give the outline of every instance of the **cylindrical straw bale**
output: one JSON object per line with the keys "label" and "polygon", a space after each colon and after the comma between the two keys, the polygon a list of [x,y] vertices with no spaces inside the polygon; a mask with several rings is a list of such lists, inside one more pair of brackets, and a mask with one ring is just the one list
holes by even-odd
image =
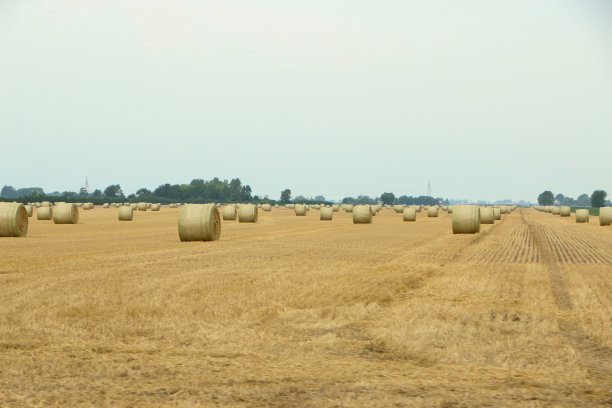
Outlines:
{"label": "cylindrical straw bale", "polygon": [[102,206],[102,208],[109,208],[110,206],[110,204],[108,203],[104,203]]}
{"label": "cylindrical straw bale", "polygon": [[404,206],[400,204],[396,205],[394,205],[393,208],[396,213],[403,213]]}
{"label": "cylindrical straw bale", "polygon": [[413,207],[405,207],[403,211],[403,221],[416,221],[416,209]]}
{"label": "cylindrical straw bale", "polygon": [[133,219],[133,210],[131,206],[127,206],[123,205],[119,207],[118,214],[118,220],[121,221],[132,221]]}
{"label": "cylindrical straw bale", "polygon": [[0,237],[22,237],[26,236],[28,228],[28,215],[24,205],[20,203],[10,203],[2,202],[0,205]]}
{"label": "cylindrical straw bale", "polygon": [[[554,206],[551,213],[554,215],[560,215],[560,208],[558,206]],[[503,213],[504,213],[503,209],[502,212]],[[506,206],[502,207],[503,208]],[[507,211],[506,212],[507,214]]]}
{"label": "cylindrical straw bale", "polygon": [[333,209],[330,207],[322,207],[320,211],[320,220],[332,220],[333,214]]}
{"label": "cylindrical straw bale", "polygon": [[261,207],[264,212],[270,212],[272,207],[271,208],[271,204],[266,203],[261,206],[263,207]]}
{"label": "cylindrical straw bale", "polygon": [[357,205],[352,209],[353,221],[354,224],[368,224],[372,222],[372,211],[370,205]]}
{"label": "cylindrical straw bale", "polygon": [[428,209],[428,217],[438,217],[438,207],[436,206],[430,206]]}
{"label": "cylindrical straw bale", "polygon": [[354,206],[351,204],[346,204],[345,207],[345,211],[348,212],[352,213],[354,209]]}
{"label": "cylindrical straw bale", "polygon": [[38,221],[39,220],[51,220],[53,217],[53,208],[51,207],[46,206],[42,206],[38,208],[37,209],[36,213]]}
{"label": "cylindrical straw bale", "polygon": [[148,207],[146,202],[138,202],[136,206],[138,211],[147,211]]}
{"label": "cylindrical straw bale", "polygon": [[41,204],[42,207],[51,207],[51,202],[47,201],[43,201]]}
{"label": "cylindrical straw bale", "polygon": [[487,207],[484,206],[480,207],[480,224],[494,224],[495,219],[494,208],[492,207]]}
{"label": "cylindrical straw bale", "polygon": [[560,216],[563,217],[569,217],[571,213],[571,208],[568,206],[564,206],[560,207]]}
{"label": "cylindrical straw bale", "polygon": [[493,210],[494,214],[494,220],[501,220],[501,212],[500,208],[495,208],[494,206]]}
{"label": "cylindrical straw bale", "polygon": [[453,234],[470,233],[476,233],[480,231],[480,210],[478,205],[455,205],[453,209],[452,220],[452,228]]}
{"label": "cylindrical straw bale", "polygon": [[612,223],[612,207],[602,207],[600,208],[599,209],[599,221],[601,226],[611,225]]}
{"label": "cylindrical straw bale", "polygon": [[84,209],[82,210],[89,210],[93,209],[93,203],[84,203],[82,208]]}
{"label": "cylindrical straw bale", "polygon": [[576,222],[579,223],[588,223],[589,221],[589,210],[587,209],[577,209],[575,213]]}
{"label": "cylindrical straw bale", "polygon": [[335,212],[339,211],[339,205],[337,204],[333,204],[332,207],[331,206],[333,212]]}
{"label": "cylindrical straw bale", "polygon": [[213,241],[219,239],[221,231],[221,221],[218,209],[215,205],[209,204],[190,204],[185,206],[179,211],[178,220],[178,228],[179,236],[181,241]]}
{"label": "cylindrical straw bale", "polygon": [[222,215],[223,220],[236,220],[237,214],[236,206],[233,204],[228,204],[223,208]]}
{"label": "cylindrical straw bale", "polygon": [[138,204],[134,203],[130,203],[132,204],[129,204],[132,209],[136,211],[137,209],[138,211]]}
{"label": "cylindrical straw bale", "polygon": [[147,209],[151,209],[152,205],[152,203],[148,202],[146,204]]}
{"label": "cylindrical straw bale", "polygon": [[306,214],[306,209],[305,205],[301,204],[296,204],[294,209],[296,217],[297,216],[305,216]]}
{"label": "cylindrical straw bale", "polygon": [[55,206],[53,213],[53,220],[55,224],[77,224],[79,220],[79,212],[77,206],[73,203],[67,203]]}
{"label": "cylindrical straw bale", "polygon": [[150,208],[152,212],[153,211],[160,211],[161,205],[160,203],[152,203]]}
{"label": "cylindrical straw bale", "polygon": [[31,205],[26,205],[25,207],[27,215],[29,216],[27,217],[31,217],[33,214],[33,206]]}
{"label": "cylindrical straw bale", "polygon": [[238,213],[238,218],[240,223],[248,222],[249,223],[256,223],[258,220],[258,210],[257,206],[250,204],[244,204],[239,207]]}

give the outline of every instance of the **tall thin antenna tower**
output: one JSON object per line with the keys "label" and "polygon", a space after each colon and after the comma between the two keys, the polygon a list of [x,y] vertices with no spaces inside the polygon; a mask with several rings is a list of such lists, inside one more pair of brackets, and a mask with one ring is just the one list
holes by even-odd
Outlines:
{"label": "tall thin antenna tower", "polygon": [[431,186],[431,182],[429,178],[428,183],[428,188],[427,195],[428,197],[432,197]]}

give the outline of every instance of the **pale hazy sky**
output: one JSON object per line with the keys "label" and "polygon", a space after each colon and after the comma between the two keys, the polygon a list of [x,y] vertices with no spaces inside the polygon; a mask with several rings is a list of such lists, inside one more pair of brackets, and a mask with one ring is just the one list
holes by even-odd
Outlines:
{"label": "pale hazy sky", "polygon": [[361,194],[376,196],[385,191],[410,195],[424,195],[430,178],[434,195],[453,198],[534,200],[544,188],[573,196],[599,188],[612,190],[612,0],[438,1],[127,1],[56,1],[0,0],[0,185],[43,187],[46,191],[79,190],[87,175],[92,189],[119,183],[127,193],[165,183],[186,183],[195,178],[239,178],[258,194],[278,198],[282,189],[291,188],[294,194],[322,195],[332,199]]}

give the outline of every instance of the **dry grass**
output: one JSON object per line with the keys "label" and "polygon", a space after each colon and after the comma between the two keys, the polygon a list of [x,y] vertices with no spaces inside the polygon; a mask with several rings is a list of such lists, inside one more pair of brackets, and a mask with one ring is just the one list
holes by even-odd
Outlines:
{"label": "dry grass", "polygon": [[59,225],[31,218],[27,239],[0,239],[0,406],[92,406],[127,407],[224,405],[229,406],[612,406],[612,286],[612,229],[521,209],[494,225],[482,225],[481,235],[451,235],[450,216],[442,211],[437,219],[418,212],[416,223],[406,223],[392,210],[382,210],[370,225],[352,225],[352,213],[336,212],[332,222],[320,222],[317,210],[298,218],[291,209],[261,213],[257,225],[224,220],[220,242],[179,242],[176,225],[178,210],[165,207],[159,213],[137,212],[132,223],[118,223],[115,208],[83,212],[79,225]]}

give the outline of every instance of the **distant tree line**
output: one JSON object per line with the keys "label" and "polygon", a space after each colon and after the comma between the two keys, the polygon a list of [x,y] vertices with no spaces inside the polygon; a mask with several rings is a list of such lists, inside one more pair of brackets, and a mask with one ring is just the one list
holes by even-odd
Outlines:
{"label": "distant tree line", "polygon": [[420,196],[416,197],[404,195],[397,197],[392,192],[384,192],[378,197],[372,198],[366,195],[360,195],[355,198],[351,197],[345,197],[342,201],[342,203],[357,204],[375,204],[380,201],[386,205],[402,204],[409,205],[436,205],[441,203],[445,204],[449,203],[447,199],[437,198],[426,196]]}
{"label": "distant tree line", "polygon": [[554,194],[551,190],[547,190],[538,195],[538,205],[555,205],[579,207],[593,207],[597,208],[611,205],[610,200],[606,200],[607,192],[603,190],[596,190],[589,196],[587,193],[579,195],[576,199],[562,194]]}

